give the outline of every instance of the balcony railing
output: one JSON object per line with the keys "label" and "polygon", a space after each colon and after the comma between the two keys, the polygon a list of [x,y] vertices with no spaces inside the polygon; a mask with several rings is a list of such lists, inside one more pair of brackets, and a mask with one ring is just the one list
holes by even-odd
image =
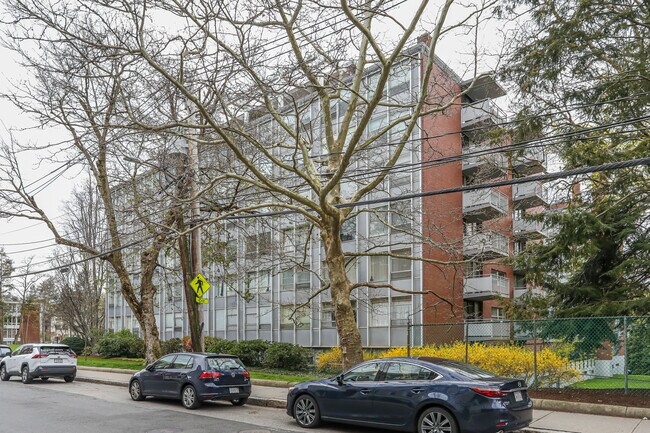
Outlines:
{"label": "balcony railing", "polygon": [[513,168],[517,174],[526,175],[537,174],[546,171],[546,152],[541,148],[526,148],[520,152],[515,152],[515,155],[513,159]]}
{"label": "balcony railing", "polygon": [[510,338],[510,324],[507,322],[479,321],[467,322],[467,340],[472,341],[499,340]]}
{"label": "balcony railing", "polygon": [[463,154],[462,169],[464,174],[470,176],[477,174],[484,178],[492,178],[500,176],[507,172],[507,157],[502,153],[496,153],[494,147],[487,144],[471,144],[463,148]]}
{"label": "balcony railing", "polygon": [[496,275],[487,275],[489,276],[471,277],[464,279],[464,298],[470,300],[485,300],[497,297],[508,297],[510,292],[510,282],[508,278]]}
{"label": "balcony railing", "polygon": [[506,119],[505,112],[498,107],[491,99],[485,99],[480,101],[472,103],[473,104],[463,106],[461,111],[462,127],[464,128],[477,123],[487,121],[496,124],[501,122]]}
{"label": "balcony railing", "polygon": [[547,232],[542,221],[533,221],[521,219],[514,219],[513,222],[513,235],[516,237],[523,237],[535,239],[545,237],[547,237]]}
{"label": "balcony railing", "polygon": [[519,287],[515,287],[514,292],[514,297],[517,298],[521,297],[523,295],[528,292],[532,292],[533,295],[538,296],[542,296],[546,294],[546,292],[544,288],[536,286],[523,286]]}
{"label": "balcony railing", "polygon": [[512,190],[513,200],[514,203],[517,208],[522,209],[534,207],[545,206],[548,204],[548,189],[542,182],[528,182],[514,185]]}
{"label": "balcony railing", "polygon": [[487,231],[465,236],[463,240],[463,248],[465,256],[481,256],[488,258],[504,257],[509,255],[509,243],[508,238],[498,233],[490,231]]}
{"label": "balcony railing", "polygon": [[475,222],[488,220],[504,216],[508,211],[508,196],[495,189],[485,189],[481,190],[467,191],[463,192],[463,208],[464,218],[468,221]]}

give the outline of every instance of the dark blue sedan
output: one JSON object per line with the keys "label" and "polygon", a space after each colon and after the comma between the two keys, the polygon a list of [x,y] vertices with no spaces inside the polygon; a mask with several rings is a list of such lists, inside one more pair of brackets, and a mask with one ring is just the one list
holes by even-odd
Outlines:
{"label": "dark blue sedan", "polygon": [[287,413],[294,418],[300,426],[307,428],[315,427],[323,420],[395,430],[422,433],[492,433],[516,430],[526,427],[531,423],[533,414],[532,403],[527,394],[525,383],[520,380],[502,378],[468,364],[439,358],[413,357],[409,358],[387,358],[364,362],[333,378],[303,382],[290,389],[287,400]]}
{"label": "dark blue sedan", "polygon": [[138,401],[144,400],[147,396],[180,399],[185,407],[189,409],[197,409],[203,400],[226,400],[237,406],[245,405],[251,393],[250,375],[243,364],[237,357],[229,355],[219,355],[212,353],[180,353],[166,355],[144,369],[134,374],[129,383],[129,391],[132,399]]}

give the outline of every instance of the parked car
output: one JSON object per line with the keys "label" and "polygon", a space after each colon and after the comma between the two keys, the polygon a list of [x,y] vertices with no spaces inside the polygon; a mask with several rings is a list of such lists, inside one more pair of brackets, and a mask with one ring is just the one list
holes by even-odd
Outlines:
{"label": "parked car", "polygon": [[63,377],[66,382],[73,382],[76,376],[77,364],[77,355],[71,350],[69,346],[61,344],[26,344],[21,346],[0,361],[0,380],[7,381],[13,376],[20,376],[23,383],[26,384],[31,383],[34,378],[39,378],[43,381],[47,381],[50,377]]}
{"label": "parked car", "polygon": [[6,356],[7,356],[12,352],[11,347],[4,345],[0,345],[0,360]]}
{"label": "parked car", "polygon": [[189,409],[197,409],[205,400],[226,400],[237,406],[245,405],[251,393],[250,373],[246,369],[243,363],[235,356],[210,353],[177,353],[164,356],[144,369],[134,374],[129,383],[129,391],[132,399],[136,401],[144,400],[148,396],[162,397],[181,400],[183,406]]}
{"label": "parked car", "polygon": [[323,420],[417,433],[457,433],[461,432],[490,433],[518,430],[531,424],[533,414],[532,403],[527,394],[527,389],[523,381],[503,378],[468,364],[439,358],[412,357],[408,358],[388,358],[364,362],[333,378],[303,382],[289,389],[287,400],[287,413],[302,427],[309,428],[316,427]]}

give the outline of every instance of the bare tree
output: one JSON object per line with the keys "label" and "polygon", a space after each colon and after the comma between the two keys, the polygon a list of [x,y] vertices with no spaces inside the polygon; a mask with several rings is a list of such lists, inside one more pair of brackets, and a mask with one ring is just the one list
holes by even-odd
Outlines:
{"label": "bare tree", "polygon": [[30,269],[33,269],[32,263],[34,257],[29,257],[24,260],[20,268],[25,271],[21,277],[16,278],[17,282],[13,286],[12,294],[14,295],[14,299],[18,302],[18,310],[20,318],[20,323],[14,338],[14,342],[21,341],[21,332],[23,332],[27,323],[29,323],[29,316],[35,307],[34,303],[37,298],[38,290],[38,282],[42,279],[40,275],[29,275]]}
{"label": "bare tree", "polygon": [[[419,131],[422,117],[458,115],[460,98],[474,83],[463,86],[434,56],[441,36],[458,27],[477,26],[491,2],[474,4],[460,21],[445,25],[453,0],[447,0],[438,7],[419,0],[404,23],[392,17],[390,0],[325,2],[304,0],[290,2],[258,0],[245,3],[181,2],[171,0],[150,4],[146,2],[114,1],[107,5],[76,0],[50,5],[34,0],[9,0],[9,10],[24,34],[45,44],[64,39],[105,54],[129,58],[129,80],[119,80],[119,91],[131,122],[145,131],[176,131],[237,161],[235,166],[206,182],[221,194],[242,183],[249,194],[238,206],[204,221],[205,225],[241,214],[271,215],[279,210],[297,213],[322,244],[328,276],[325,288],[331,293],[345,366],[362,360],[361,340],[352,307],[351,294],[357,288],[387,288],[410,294],[424,293],[368,281],[351,282],[345,270],[348,262],[358,256],[379,255],[422,261],[432,265],[447,265],[457,260],[430,255],[396,254],[391,250],[345,252],[341,238],[344,224],[359,212],[378,212],[354,205],[372,194],[403,161],[401,157],[418,144],[428,159],[443,151],[426,139],[428,132]],[[186,102],[182,115],[148,116],[153,107],[164,107],[170,95],[143,84],[158,80],[168,83]],[[419,41],[418,50],[410,49],[416,31],[426,27],[429,35]],[[398,84],[414,72],[420,77],[415,86],[401,89]],[[384,37],[381,23],[392,22],[395,37]],[[388,206],[387,212],[409,214],[409,209],[396,210],[397,203]],[[170,26],[155,25],[161,16],[169,20]],[[150,91],[145,98],[132,98],[133,93]],[[436,17],[432,23],[425,23],[425,14]],[[434,237],[431,248],[442,241]],[[386,223],[396,227],[391,216]]]}

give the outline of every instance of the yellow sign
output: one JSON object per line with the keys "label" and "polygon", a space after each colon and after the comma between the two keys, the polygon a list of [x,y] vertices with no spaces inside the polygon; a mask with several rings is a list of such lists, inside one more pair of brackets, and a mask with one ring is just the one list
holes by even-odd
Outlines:
{"label": "yellow sign", "polygon": [[208,299],[202,298],[200,297],[196,297],[195,299],[198,304],[208,304]]}
{"label": "yellow sign", "polygon": [[190,283],[191,287],[199,298],[200,298],[209,290],[211,286],[207,280],[203,275],[199,273]]}

